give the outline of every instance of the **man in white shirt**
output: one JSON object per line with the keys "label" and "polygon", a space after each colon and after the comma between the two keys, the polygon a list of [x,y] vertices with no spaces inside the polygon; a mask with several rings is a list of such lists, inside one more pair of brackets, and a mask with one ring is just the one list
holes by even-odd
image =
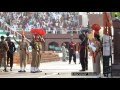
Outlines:
{"label": "man in white shirt", "polygon": [[63,56],[62,61],[66,61],[67,54],[66,51],[67,53],[66,49],[67,50],[65,46],[67,45],[65,44],[64,42],[62,46],[62,50]]}
{"label": "man in white shirt", "polygon": [[109,62],[111,54],[111,50],[112,42],[111,38],[108,34],[104,34],[103,37],[103,72],[104,76],[107,76],[110,68],[109,67]]}

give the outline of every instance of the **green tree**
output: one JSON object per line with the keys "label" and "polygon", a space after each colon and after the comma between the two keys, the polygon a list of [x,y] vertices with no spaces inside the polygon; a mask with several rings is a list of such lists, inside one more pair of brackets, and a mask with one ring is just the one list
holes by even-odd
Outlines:
{"label": "green tree", "polygon": [[116,17],[115,16],[115,13],[117,13],[117,14],[120,19],[120,12],[111,12],[112,18]]}

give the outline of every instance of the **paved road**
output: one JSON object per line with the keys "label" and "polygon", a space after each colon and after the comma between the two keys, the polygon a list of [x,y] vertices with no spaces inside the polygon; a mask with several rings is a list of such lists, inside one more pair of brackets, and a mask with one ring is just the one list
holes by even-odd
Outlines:
{"label": "paved road", "polygon": [[[68,61],[66,62],[61,61],[57,61],[51,62],[41,63],[40,69],[43,71],[39,73],[30,73],[30,65],[31,64],[27,65],[26,70],[28,72],[22,73],[24,72],[20,73],[18,72],[19,68],[19,65],[15,65],[14,63],[13,71],[5,72],[0,72],[0,78],[99,78],[96,76],[85,76],[87,75],[81,76],[82,75],[76,76],[72,76],[72,74],[70,73],[75,72],[81,72],[78,70],[81,70],[81,64],[80,66],[79,61],[77,58],[77,64],[74,64],[73,60],[70,65],[69,63],[68,65]],[[90,57],[89,59],[88,66],[89,66],[87,71],[85,72],[93,72],[92,63],[92,61]],[[3,68],[4,67],[0,68],[0,71],[4,70],[3,69]],[[8,69],[9,71],[9,66]],[[103,75],[102,77],[104,78]],[[101,68],[102,70],[102,67]]]}

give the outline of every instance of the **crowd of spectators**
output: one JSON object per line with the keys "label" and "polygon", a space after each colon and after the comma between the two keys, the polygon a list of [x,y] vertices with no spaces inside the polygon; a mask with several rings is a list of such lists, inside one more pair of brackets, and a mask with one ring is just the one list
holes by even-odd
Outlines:
{"label": "crowd of spectators", "polygon": [[54,33],[63,31],[65,31],[61,33],[63,33],[70,32],[74,30],[79,30],[81,26],[80,23],[80,13],[78,12],[0,12],[0,19],[1,19],[11,26],[14,30],[22,30],[29,31],[33,28],[42,28],[46,30],[46,31],[50,33],[50,32]]}
{"label": "crowd of spectators", "polygon": [[0,19],[1,19],[11,26],[13,28],[15,29],[13,30],[20,30],[22,29],[26,31],[30,31],[32,27],[33,28],[43,28],[49,32],[57,33],[56,32],[56,31],[65,30],[63,31],[70,30],[76,30],[80,28],[80,19],[79,15],[80,16],[78,12],[0,12]]}

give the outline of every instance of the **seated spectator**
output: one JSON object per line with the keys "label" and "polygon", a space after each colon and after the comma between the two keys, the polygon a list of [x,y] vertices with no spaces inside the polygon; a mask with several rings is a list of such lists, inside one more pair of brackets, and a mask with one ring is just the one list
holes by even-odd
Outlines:
{"label": "seated spectator", "polygon": [[16,30],[18,29],[16,28],[22,28],[24,30],[28,31],[32,28],[34,27],[35,28],[42,28],[49,29],[50,32],[52,29],[53,33],[57,34],[55,33],[59,32],[57,30],[59,29],[64,30],[64,28],[71,27],[73,31],[73,27],[74,28],[76,29],[79,25],[79,13],[73,12],[31,12],[33,13],[29,12],[0,12],[0,18],[7,23],[13,28]]}

